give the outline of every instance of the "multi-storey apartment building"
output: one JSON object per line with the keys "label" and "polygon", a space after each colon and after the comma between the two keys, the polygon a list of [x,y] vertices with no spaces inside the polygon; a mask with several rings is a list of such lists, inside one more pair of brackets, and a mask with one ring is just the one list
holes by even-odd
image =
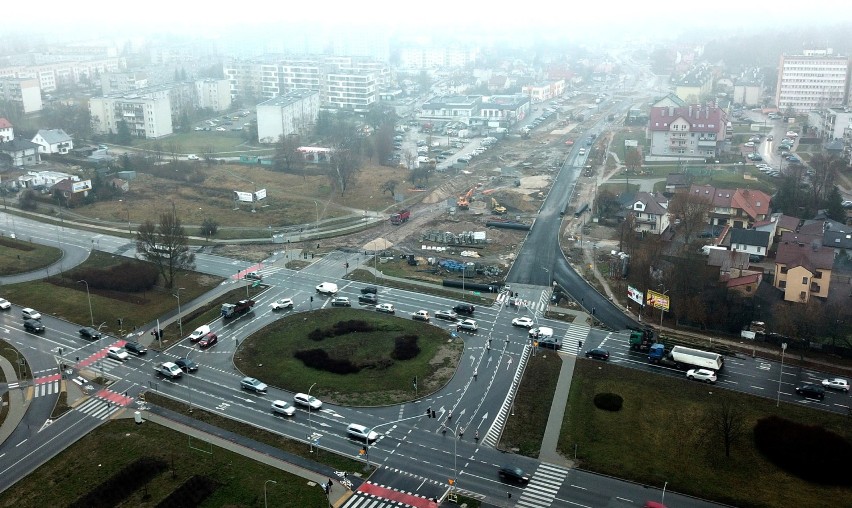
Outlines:
{"label": "multi-storey apartment building", "polygon": [[153,139],[162,137],[172,133],[172,108],[170,96],[167,90],[161,90],[157,91],[149,90],[91,98],[89,102],[90,112],[94,131],[99,134],[118,133],[118,125],[122,120],[126,123],[132,135],[136,137]]}
{"label": "multi-storey apartment building", "polygon": [[827,299],[831,281],[831,276],[834,258],[834,252],[832,248],[823,246],[821,239],[817,236],[804,235],[792,232],[783,234],[777,248],[774,275],[774,287],[782,291],[784,300],[792,302],[806,303],[814,296]]}
{"label": "multi-storey apartment building", "polygon": [[103,95],[108,95],[116,93],[122,93],[145,88],[149,85],[148,77],[145,73],[137,71],[127,71],[125,72],[108,72],[101,75],[101,88]]}
{"label": "multi-storey apartment building", "polygon": [[565,90],[565,80],[556,80],[543,83],[523,86],[521,93],[529,97],[532,102],[535,103],[545,101],[562,95]]}
{"label": "multi-storey apartment building", "polygon": [[430,47],[408,46],[400,49],[399,54],[400,68],[405,69],[460,68],[475,63],[477,55],[476,51],[472,49],[467,49],[455,46],[449,47]]}
{"label": "multi-storey apartment building", "polygon": [[17,108],[19,113],[26,114],[43,110],[43,106],[41,92],[37,79],[17,78],[0,78],[0,100],[8,101]]}
{"label": "multi-storey apartment building", "polygon": [[196,105],[201,108],[208,108],[217,111],[227,111],[231,106],[230,82],[226,79],[204,79],[195,81]]}
{"label": "multi-storey apartment building", "polygon": [[257,106],[258,139],[262,143],[275,143],[283,136],[306,133],[316,121],[319,112],[320,104],[319,93],[311,90],[295,90],[266,101]]}
{"label": "multi-storey apartment building", "polygon": [[364,112],[377,100],[377,87],[375,74],[368,72],[357,72],[337,72],[328,73],[326,77],[326,95],[325,106],[333,108]]}
{"label": "multi-storey apartment building", "polygon": [[[655,105],[651,109],[646,135],[650,142],[650,155],[654,156],[678,158],[704,158],[715,157],[720,151],[725,140],[727,119],[723,110],[714,105],[674,106]],[[671,103],[671,99],[664,103]]]}
{"label": "multi-storey apartment building", "polygon": [[839,140],[844,138],[844,130],[852,124],[852,111],[848,108],[827,108],[809,112],[808,115],[808,121],[809,125],[817,129],[819,136],[825,141]]}
{"label": "multi-storey apartment building", "polygon": [[123,58],[116,57],[85,60],[61,61],[36,65],[14,65],[0,68],[0,78],[27,78],[36,79],[41,90],[48,93],[55,91],[61,84],[79,84],[83,80],[94,80],[107,72],[119,72],[125,68],[126,64]]}
{"label": "multi-storey apartment building", "polygon": [[796,112],[804,112],[831,107],[843,106],[847,99],[850,67],[848,57],[835,55],[831,49],[822,50],[805,50],[802,55],[782,55],[780,59],[775,97],[776,106],[783,111],[790,109]]}

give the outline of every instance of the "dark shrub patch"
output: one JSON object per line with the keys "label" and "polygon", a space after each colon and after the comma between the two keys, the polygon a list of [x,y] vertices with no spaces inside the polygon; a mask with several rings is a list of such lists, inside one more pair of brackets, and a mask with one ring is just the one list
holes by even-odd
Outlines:
{"label": "dark shrub patch", "polygon": [[353,364],[347,359],[334,359],[329,357],[325,350],[320,349],[299,350],[294,353],[295,358],[301,361],[308,367],[337,374],[350,374],[359,372],[362,368]]}
{"label": "dark shrub patch", "polygon": [[157,505],[158,508],[189,508],[198,506],[217,489],[218,485],[216,481],[208,477],[196,475],[190,478],[183,484]]}
{"label": "dark shrub patch", "polygon": [[129,261],[116,265],[103,268],[90,268],[75,270],[70,278],[77,280],[86,280],[92,290],[97,289],[127,292],[139,292],[151,290],[157,283],[159,276],[158,270],[154,264]]}
{"label": "dark shrub patch", "polygon": [[328,329],[324,330],[317,328],[309,333],[308,336],[309,339],[315,341],[320,341],[326,338],[333,336],[333,331]]}
{"label": "dark shrub patch", "polygon": [[361,320],[349,320],[335,323],[333,327],[334,328],[333,335],[338,336],[353,333],[361,333],[374,331],[374,327],[365,321]]}
{"label": "dark shrub patch", "polygon": [[596,407],[603,410],[614,412],[619,411],[622,407],[623,403],[623,399],[620,395],[612,393],[597,393],[594,398],[593,401]]}
{"label": "dark shrub patch", "polygon": [[102,483],[69,505],[69,508],[107,508],[119,505],[133,493],[151,480],[161,472],[167,469],[168,465],[165,461],[152,457],[143,457],[129,464]]}
{"label": "dark shrub patch", "polygon": [[779,467],[805,480],[819,484],[848,486],[852,484],[852,477],[848,473],[848,461],[852,454],[852,445],[840,436],[819,426],[804,425],[776,416],[759,419],[754,429],[755,442],[758,450]]}
{"label": "dark shrub patch", "polygon": [[421,350],[417,343],[419,337],[415,335],[406,335],[404,336],[396,337],[394,341],[395,343],[393,352],[391,353],[391,357],[396,360],[407,360],[415,358],[419,355]]}

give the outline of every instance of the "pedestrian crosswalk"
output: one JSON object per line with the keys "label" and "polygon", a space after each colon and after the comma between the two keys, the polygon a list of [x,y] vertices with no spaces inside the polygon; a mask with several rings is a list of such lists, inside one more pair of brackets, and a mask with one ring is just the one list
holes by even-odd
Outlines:
{"label": "pedestrian crosswalk", "polygon": [[411,507],[412,508],[437,508],[437,502],[424,497],[415,495],[378,485],[369,482],[365,482],[348,498],[341,508],[388,508],[392,507],[399,508]]}
{"label": "pedestrian crosswalk", "polygon": [[89,416],[102,420],[106,419],[116,412],[129,404],[133,399],[129,397],[107,389],[102,389],[96,393],[89,399],[75,409]]}
{"label": "pedestrian crosswalk", "polygon": [[569,470],[547,464],[541,463],[532,476],[528,484],[521,495],[516,504],[517,507],[530,508],[548,507],[552,505],[555,498],[561,486],[568,474]]}
{"label": "pedestrian crosswalk", "polygon": [[583,344],[591,331],[591,327],[578,324],[570,324],[562,342],[562,350],[565,352],[579,352],[581,349]]}
{"label": "pedestrian crosswalk", "polygon": [[60,387],[61,375],[57,373],[51,375],[34,378],[33,383],[34,390],[33,393],[33,397],[47,396],[59,393]]}
{"label": "pedestrian crosswalk", "polygon": [[495,300],[494,306],[499,307],[505,305],[510,305],[522,309],[528,309],[534,314],[546,312],[548,303],[545,298],[542,298],[538,301],[529,300],[520,298],[512,298],[508,292],[503,292],[498,295]]}

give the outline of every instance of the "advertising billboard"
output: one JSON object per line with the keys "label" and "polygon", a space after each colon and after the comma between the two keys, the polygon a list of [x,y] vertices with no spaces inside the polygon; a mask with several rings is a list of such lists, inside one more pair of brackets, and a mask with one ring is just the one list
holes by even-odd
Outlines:
{"label": "advertising billboard", "polygon": [[253,202],[253,194],[250,192],[246,192],[234,191],[235,199],[235,200],[243,202],[249,202],[249,203]]}
{"label": "advertising billboard", "polygon": [[85,192],[92,189],[91,180],[82,180],[84,181],[73,182],[71,189],[73,193]]}
{"label": "advertising billboard", "polygon": [[628,285],[628,296],[630,300],[632,300],[642,306],[644,306],[644,297],[643,292],[639,291],[639,290]]}
{"label": "advertising billboard", "polygon": [[665,311],[669,311],[669,306],[670,302],[668,296],[648,289],[646,303],[654,307],[654,308],[661,309]]}
{"label": "advertising billboard", "polygon": [[264,187],[264,189],[257,190],[254,194],[256,202],[265,199],[267,195],[267,191]]}

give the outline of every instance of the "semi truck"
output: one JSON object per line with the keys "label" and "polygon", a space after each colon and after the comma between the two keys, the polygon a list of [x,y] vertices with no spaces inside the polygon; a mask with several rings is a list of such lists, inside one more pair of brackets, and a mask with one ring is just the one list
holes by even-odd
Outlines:
{"label": "semi truck", "polygon": [[226,319],[234,318],[240,316],[249,312],[256,303],[252,300],[248,299],[238,301],[236,304],[228,303],[223,304],[221,308],[221,316]]}
{"label": "semi truck", "polygon": [[170,379],[176,379],[182,377],[183,372],[179,366],[173,362],[162,362],[154,365],[154,369],[156,373]]}
{"label": "semi truck", "polygon": [[629,339],[629,345],[631,350],[643,352],[647,352],[655,342],[655,335],[653,330],[649,329],[635,329],[631,331]]}
{"label": "semi truck", "polygon": [[398,225],[408,221],[411,214],[409,209],[403,209],[391,215],[389,220],[391,224]]}
{"label": "semi truck", "polygon": [[687,370],[691,368],[703,368],[718,371],[722,369],[724,365],[724,357],[719,354],[690,348],[682,346],[675,346],[669,351],[666,350],[664,345],[660,343],[656,343],[649,347],[648,359],[652,363],[663,365],[676,368],[680,370]]}

